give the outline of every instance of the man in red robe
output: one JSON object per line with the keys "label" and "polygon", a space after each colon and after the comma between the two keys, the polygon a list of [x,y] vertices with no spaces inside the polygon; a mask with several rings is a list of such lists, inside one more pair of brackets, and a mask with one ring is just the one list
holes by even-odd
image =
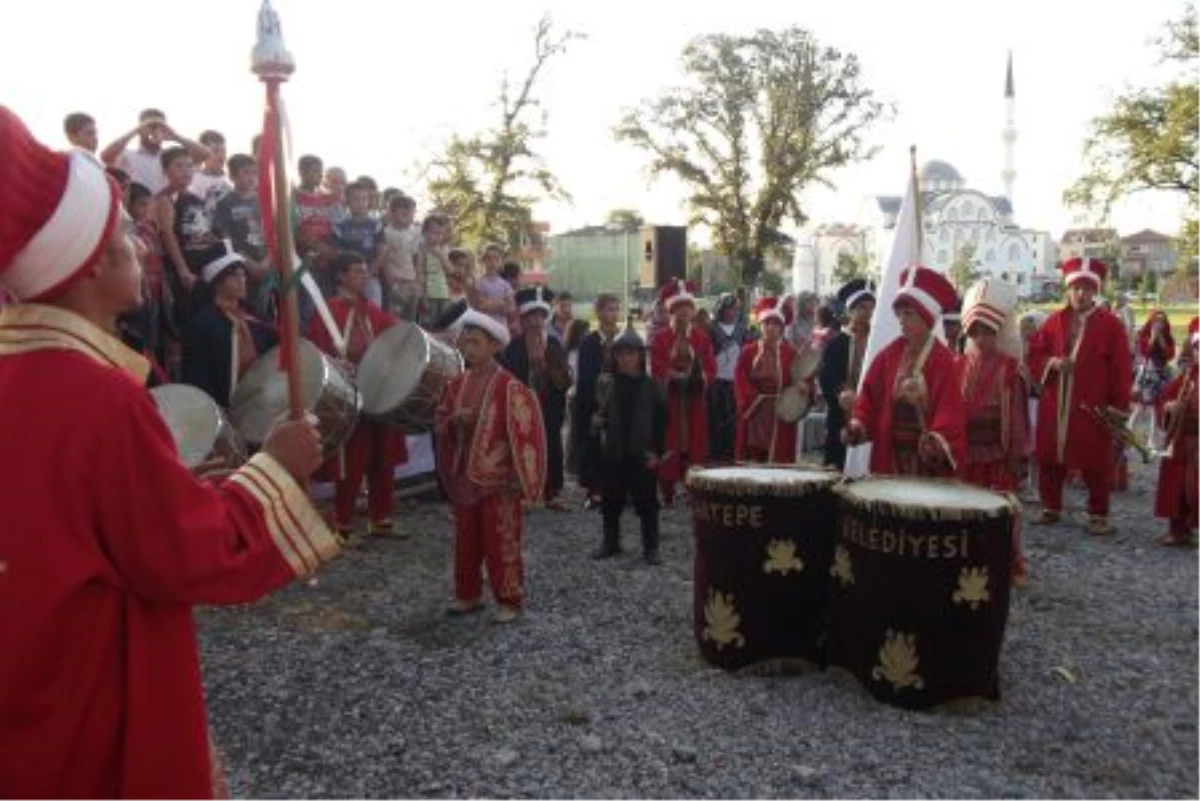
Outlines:
{"label": "man in red robe", "polygon": [[0,106],[0,280],[21,302],[0,314],[0,452],[9,456],[0,469],[0,654],[0,793],[13,797],[213,797],[214,777],[191,608],[194,604],[243,604],[310,573],[338,552],[336,541],[306,497],[305,482],[320,463],[319,433],[310,421],[280,423],[268,436],[261,452],[219,485],[200,482],[180,463],[169,431],[144,387],[149,364],[117,339],[117,318],[140,304],[141,274],[129,220],[120,209],[118,188],[88,154],[54,153],[34,140],[15,114]]}
{"label": "man in red robe", "polygon": [[493,619],[499,624],[515,621],[523,606],[521,542],[522,534],[522,498],[535,503],[543,493],[546,471],[546,435],[536,394],[501,366],[495,357],[510,340],[507,325],[464,305],[461,317],[449,325],[459,331],[458,346],[468,368],[449,383],[436,411],[435,434],[437,468],[453,510],[455,525],[454,570],[455,599],[447,611],[453,615],[468,614],[482,609],[481,565],[486,561],[488,578],[498,608]]}
{"label": "man in red robe", "polygon": [[716,365],[709,336],[691,323],[695,312],[693,289],[687,282],[677,280],[667,283],[660,291],[660,303],[670,316],[670,326],[655,333],[650,340],[650,376],[661,383],[666,394],[668,409],[665,453],[659,468],[659,482],[664,504],[669,506],[673,503],[676,486],[691,465],[703,465],[707,452],[707,430],[705,389],[715,379]]}
{"label": "man in red robe", "polygon": [[1063,484],[1068,470],[1079,470],[1088,489],[1089,534],[1102,535],[1111,532],[1108,520],[1114,447],[1113,437],[1095,415],[1106,415],[1119,424],[1128,417],[1132,382],[1131,356],[1124,328],[1115,316],[1094,301],[1106,274],[1106,266],[1097,260],[1074,258],[1060,266],[1065,278],[1068,305],[1049,316],[1031,342],[1029,369],[1042,388],[1038,406],[1036,454],[1039,465],[1039,492],[1043,507],[1040,522],[1047,525],[1060,521],[1063,507]]}
{"label": "man in red robe", "polygon": [[848,446],[872,441],[870,472],[877,475],[916,475],[934,477],[952,477],[965,457],[964,410],[953,353],[932,334],[943,312],[958,302],[956,292],[945,276],[929,268],[918,266],[903,270],[893,308],[900,322],[901,336],[883,349],[869,364],[844,434]]}
{"label": "man in red robe", "polygon": [[[965,410],[966,456],[958,474],[962,480],[993,491],[1016,493],[1020,477],[1020,466],[1027,450],[1027,389],[1021,374],[1023,347],[1015,317],[1017,290],[1012,284],[986,277],[968,289],[964,301],[963,324],[967,340],[959,365]],[[1020,517],[1014,520],[1012,543],[1011,576],[1014,586],[1024,586],[1027,580],[1025,560],[1020,545]]]}
{"label": "man in red robe", "polygon": [[[383,536],[392,535],[394,528],[392,517],[395,468],[408,459],[405,435],[399,428],[363,418],[359,421],[345,445],[323,465],[320,477],[335,481],[335,524],[341,537],[348,538],[352,535],[355,505],[364,477],[368,485],[369,534]],[[332,262],[333,277],[339,292],[326,303],[342,340],[337,344],[318,315],[310,320],[306,335],[318,348],[338,360],[352,376],[375,337],[396,323],[396,319],[385,312],[364,295],[369,270],[365,260],[359,253],[345,251],[336,255]]]}
{"label": "man in red robe", "polygon": [[784,329],[791,324],[791,306],[776,298],[764,297],[755,305],[754,313],[762,331],[762,338],[743,346],[735,368],[736,430],[736,459],[741,462],[752,462],[772,464],[792,464],[796,462],[797,422],[785,423],[776,415],[776,405],[783,390],[794,385],[792,371],[797,349],[783,338]]}
{"label": "man in red robe", "polygon": [[1169,383],[1164,392],[1164,422],[1168,438],[1165,453],[1161,461],[1154,510],[1155,516],[1168,520],[1168,532],[1159,542],[1169,546],[1186,544],[1196,531],[1198,523],[1198,493],[1200,489],[1200,476],[1198,448],[1200,410],[1196,401],[1200,394],[1200,377],[1196,358],[1197,344],[1200,339],[1200,318],[1193,318],[1188,327],[1189,338],[1185,348],[1191,355],[1190,363]]}

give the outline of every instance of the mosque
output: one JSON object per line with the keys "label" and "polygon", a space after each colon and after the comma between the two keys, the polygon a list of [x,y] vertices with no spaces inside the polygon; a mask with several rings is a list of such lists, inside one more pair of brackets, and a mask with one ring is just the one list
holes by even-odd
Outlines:
{"label": "mosque", "polygon": [[[948,273],[958,254],[969,252],[975,274],[994,276],[1015,284],[1023,296],[1035,290],[1041,276],[1053,274],[1058,252],[1049,232],[1019,227],[1014,219],[1015,145],[1017,137],[1012,57],[1009,53],[1004,86],[1005,124],[1001,137],[1003,144],[1002,195],[990,195],[971,186],[953,165],[941,160],[927,161],[917,174],[922,198],[923,245],[922,263]],[[814,291],[823,296],[833,295],[840,282],[835,274],[840,254],[847,253],[877,276],[888,260],[902,199],[899,195],[881,195],[868,198],[858,223],[825,223],[800,233],[793,268],[793,291]]]}

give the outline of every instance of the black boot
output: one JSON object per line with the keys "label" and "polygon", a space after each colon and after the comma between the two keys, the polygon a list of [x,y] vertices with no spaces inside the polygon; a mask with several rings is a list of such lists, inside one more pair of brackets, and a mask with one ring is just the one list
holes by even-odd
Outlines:
{"label": "black boot", "polygon": [[603,541],[601,545],[592,555],[593,559],[602,560],[621,554],[619,525],[620,521],[619,516],[603,515]]}
{"label": "black boot", "polygon": [[659,550],[659,531],[657,514],[641,516],[641,528],[645,563],[652,565],[658,565],[662,562]]}

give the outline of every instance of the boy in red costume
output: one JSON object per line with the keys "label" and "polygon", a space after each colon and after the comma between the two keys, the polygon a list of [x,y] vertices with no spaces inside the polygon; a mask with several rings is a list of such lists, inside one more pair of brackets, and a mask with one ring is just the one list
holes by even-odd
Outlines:
{"label": "boy in red costume", "polygon": [[463,304],[461,316],[446,325],[458,331],[458,345],[467,369],[448,384],[436,412],[435,439],[438,471],[453,508],[455,527],[454,568],[455,599],[447,611],[453,615],[469,614],[482,608],[481,564],[486,561],[488,578],[498,607],[494,621],[508,624],[517,618],[523,605],[521,545],[522,529],[522,497],[532,503],[541,498],[546,475],[546,435],[536,394],[501,366],[496,357],[509,341],[508,328],[502,323]]}
{"label": "boy in red costume", "polygon": [[[408,460],[405,436],[401,429],[378,422],[362,419],[358,423],[348,441],[322,468],[322,477],[335,482],[335,523],[340,536],[347,538],[352,534],[355,504],[364,476],[368,483],[369,534],[385,536],[393,533],[392,513],[395,468]],[[334,257],[331,270],[339,292],[326,303],[343,340],[336,344],[318,315],[310,320],[306,336],[321,350],[338,360],[350,374],[354,373],[370,345],[377,336],[396,323],[396,319],[385,312],[364,295],[370,273],[366,259],[358,253],[343,250]]]}
{"label": "boy in red costume", "polygon": [[1198,492],[1200,481],[1198,466],[1198,379],[1197,346],[1200,341],[1200,318],[1192,318],[1188,328],[1189,338],[1185,348],[1191,355],[1190,361],[1164,390],[1164,419],[1167,435],[1166,452],[1161,461],[1155,500],[1155,516],[1168,519],[1168,532],[1160,541],[1164,546],[1185,545],[1196,531],[1198,522]]}
{"label": "boy in red costume", "polygon": [[772,464],[793,464],[796,459],[797,423],[784,423],[776,416],[776,404],[783,390],[793,384],[792,367],[797,354],[794,346],[783,339],[784,330],[792,323],[792,306],[777,298],[764,297],[755,304],[754,315],[762,330],[762,338],[743,346],[736,365],[734,385],[737,413],[736,460]]}
{"label": "boy in red costume", "polygon": [[55,153],[34,140],[13,112],[0,106],[0,282],[21,301],[0,313],[0,452],[7,455],[0,477],[0,651],[0,793],[12,797],[106,797],[211,798],[216,791],[192,614],[194,604],[246,604],[312,571],[338,552],[336,541],[306,497],[305,483],[320,462],[319,434],[311,421],[283,422],[272,431],[258,454],[218,485],[198,481],[180,462],[170,433],[144,386],[149,364],[117,339],[117,318],[140,304],[142,276],[135,252],[133,223],[120,209],[118,187],[91,156],[79,151]]}
{"label": "boy in red costume", "polygon": [[676,487],[690,466],[703,464],[707,454],[707,430],[705,389],[715,379],[716,365],[709,336],[691,323],[696,312],[692,286],[679,279],[664,284],[658,300],[670,316],[670,325],[651,336],[650,343],[650,375],[665,388],[668,407],[665,453],[659,469],[660,490],[665,505],[672,506]]}
{"label": "boy in red costume", "polygon": [[901,336],[883,349],[869,364],[843,436],[849,446],[871,441],[870,472],[877,475],[917,475],[935,477],[952,477],[965,458],[964,410],[954,355],[933,333],[943,313],[958,301],[954,288],[942,274],[921,265],[905,269],[900,276],[900,288],[892,306],[900,321]]}
{"label": "boy in red costume", "polygon": [[[965,406],[966,458],[958,474],[962,480],[995,491],[1016,493],[1027,445],[1027,390],[1021,375],[1022,344],[1015,317],[1017,291],[1013,285],[989,277],[970,287],[964,299],[963,326],[968,342],[959,360],[962,392]],[[1026,584],[1026,564],[1020,548],[1019,517],[1014,526],[1012,556],[1012,579],[1015,586]]]}
{"label": "boy in red costume", "polygon": [[1128,416],[1132,379],[1131,358],[1124,328],[1114,315],[1096,304],[1095,299],[1108,269],[1098,260],[1074,258],[1062,264],[1068,305],[1049,316],[1031,342],[1029,366],[1031,374],[1042,388],[1038,406],[1037,435],[1038,484],[1043,508],[1040,523],[1051,524],[1060,521],[1063,507],[1063,484],[1068,470],[1079,470],[1088,489],[1089,532],[1095,536],[1110,533],[1108,518],[1113,462],[1113,439],[1106,427],[1093,416],[1098,413],[1111,416],[1118,423]]}

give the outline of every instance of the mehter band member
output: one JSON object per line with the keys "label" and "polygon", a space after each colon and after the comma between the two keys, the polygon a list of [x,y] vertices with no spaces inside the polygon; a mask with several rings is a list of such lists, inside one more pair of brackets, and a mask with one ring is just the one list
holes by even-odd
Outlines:
{"label": "mehter band member", "polygon": [[[1017,492],[1027,445],[1027,410],[1028,390],[1021,374],[1023,347],[1015,315],[1018,297],[1015,286],[992,278],[985,278],[968,289],[964,301],[963,326],[967,339],[964,354],[959,357],[962,390],[966,414],[966,457],[958,473],[962,480],[999,492]],[[1026,567],[1020,544],[1019,517],[1014,520],[1012,560],[1012,580],[1017,587],[1026,584]]]}
{"label": "mehter band member", "polygon": [[841,470],[845,467],[846,448],[841,436],[848,417],[852,412],[865,360],[867,344],[876,302],[874,286],[863,279],[853,279],[838,289],[837,298],[849,319],[846,330],[834,334],[824,348],[819,379],[821,389],[826,401],[826,439],[824,451],[824,464]]}
{"label": "mehter band member", "polygon": [[709,462],[713,464],[729,464],[734,462],[737,425],[737,412],[734,379],[737,365],[742,349],[748,338],[748,333],[744,318],[739,309],[739,300],[733,293],[724,293],[718,299],[714,307],[714,318],[709,330],[716,366],[715,380],[708,390],[707,397],[709,437]]}
{"label": "mehter band member", "polygon": [[1114,448],[1113,436],[1099,416],[1107,416],[1118,426],[1128,417],[1132,380],[1131,357],[1123,326],[1112,313],[1097,306],[1095,299],[1108,269],[1098,259],[1074,258],[1060,265],[1066,285],[1067,306],[1050,315],[1034,337],[1030,347],[1030,371],[1042,387],[1038,408],[1036,456],[1039,464],[1039,492],[1043,507],[1040,522],[1048,525],[1060,521],[1063,508],[1063,484],[1068,470],[1080,470],[1088,491],[1089,534],[1102,535],[1111,531],[1108,519]]}
{"label": "mehter band member", "polygon": [[1198,489],[1200,485],[1200,471],[1198,467],[1198,378],[1196,353],[1200,335],[1200,318],[1192,318],[1188,328],[1188,339],[1184,349],[1191,357],[1185,365],[1181,363],[1180,372],[1164,391],[1164,408],[1165,448],[1160,467],[1155,502],[1155,516],[1168,520],[1168,532],[1159,542],[1169,546],[1187,544],[1195,534],[1197,527]]}
{"label": "mehter band member", "polygon": [[171,434],[144,387],[149,363],[117,340],[117,317],[139,306],[142,279],[131,221],[120,208],[118,187],[87,153],[56,153],[36,142],[13,112],[0,106],[0,282],[21,301],[0,313],[0,453],[8,455],[0,472],[0,655],[0,791],[6,796],[32,798],[212,798],[217,791],[193,621],[193,605],[246,604],[311,572],[338,553],[337,542],[307,498],[305,484],[322,459],[315,422],[291,421],[277,425],[253,459],[218,484],[198,480],[181,464]]}
{"label": "mehter band member", "polygon": [[691,324],[696,310],[693,289],[687,282],[676,280],[662,286],[659,299],[662,307],[670,316],[670,326],[659,331],[650,341],[651,376],[664,387],[668,404],[668,420],[666,438],[666,452],[659,470],[660,490],[666,506],[673,504],[676,485],[684,476],[689,466],[703,464],[707,454],[707,429],[705,391],[714,379],[716,366],[709,337]]}
{"label": "mehter band member", "polygon": [[958,384],[954,355],[933,333],[942,313],[953,306],[957,298],[953,286],[940,272],[921,266],[904,269],[893,308],[900,322],[901,336],[883,349],[870,363],[845,431],[848,445],[871,441],[870,472],[879,475],[898,474],[936,477],[953,476],[965,455],[963,399]]}
{"label": "mehter band member", "polygon": [[785,423],[776,414],[776,403],[784,389],[793,384],[793,363],[796,357],[796,349],[783,339],[784,330],[791,322],[791,309],[781,298],[763,297],[755,304],[754,315],[762,330],[761,339],[743,346],[735,371],[735,385],[737,408],[737,461],[776,464],[793,464],[796,458],[797,426],[795,422]]}
{"label": "mehter band member", "polygon": [[[408,460],[406,438],[400,429],[373,420],[360,419],[347,442],[324,465],[321,478],[335,482],[335,524],[341,537],[348,538],[352,535],[355,505],[365,477],[368,489],[369,535],[386,536],[395,533],[392,516],[395,468]],[[397,322],[396,318],[385,312],[365,295],[370,269],[364,257],[352,250],[337,253],[332,262],[333,278],[338,288],[338,295],[328,300],[327,306],[342,338],[339,347],[319,317],[310,319],[306,337],[321,350],[339,361],[348,374],[353,375],[373,340]]]}
{"label": "mehter band member", "polygon": [[597,402],[603,401],[603,406],[597,409],[598,439],[602,493],[603,542],[592,558],[605,559],[620,554],[620,518],[628,498],[640,520],[644,560],[650,564],[659,564],[659,513],[655,472],[663,453],[666,422],[666,406],[661,387],[650,379],[645,370],[645,345],[633,329],[627,329],[612,344],[614,370],[609,379],[610,387]]}
{"label": "mehter band member", "polygon": [[467,369],[452,380],[445,389],[436,414],[435,439],[437,468],[453,509],[455,528],[454,563],[454,600],[447,611],[456,616],[482,609],[481,566],[486,562],[489,583],[498,606],[494,619],[497,623],[513,622],[524,606],[521,545],[523,521],[522,498],[533,503],[541,498],[546,473],[546,440],[537,396],[498,363],[496,358],[509,339],[507,326],[469,307],[451,326],[459,330],[458,345]]}

